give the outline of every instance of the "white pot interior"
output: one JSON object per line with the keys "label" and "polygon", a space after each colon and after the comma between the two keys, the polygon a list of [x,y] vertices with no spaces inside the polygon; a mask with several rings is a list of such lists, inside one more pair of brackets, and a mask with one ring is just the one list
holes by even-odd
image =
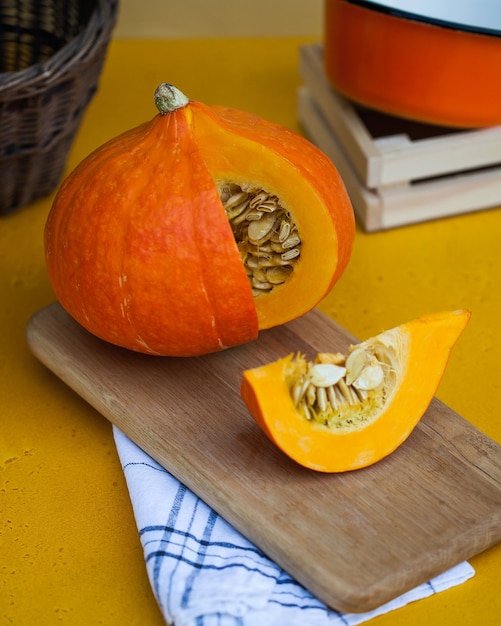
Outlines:
{"label": "white pot interior", "polygon": [[441,23],[446,26],[492,34],[501,36],[501,0],[369,0],[361,3],[369,8],[371,4],[376,8],[398,13],[405,17],[405,13],[410,17],[420,18],[426,21]]}

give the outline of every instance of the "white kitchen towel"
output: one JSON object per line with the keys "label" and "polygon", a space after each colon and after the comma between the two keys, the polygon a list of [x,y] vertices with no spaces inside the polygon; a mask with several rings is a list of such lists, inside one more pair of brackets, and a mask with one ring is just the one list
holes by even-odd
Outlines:
{"label": "white kitchen towel", "polygon": [[144,552],[147,570],[154,593],[167,624],[178,626],[306,626],[354,626],[381,614],[462,583],[474,575],[474,570],[469,563],[464,562],[426,583],[371,612],[360,614],[347,614],[330,609],[300,585],[202,501],[114,426],[114,435],[118,453],[124,472]]}

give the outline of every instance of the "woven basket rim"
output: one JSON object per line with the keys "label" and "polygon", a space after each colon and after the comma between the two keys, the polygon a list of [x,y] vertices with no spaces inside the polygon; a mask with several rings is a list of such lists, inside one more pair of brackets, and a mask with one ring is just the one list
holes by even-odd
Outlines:
{"label": "woven basket rim", "polygon": [[34,64],[20,71],[0,73],[0,97],[4,98],[14,92],[17,98],[23,95],[33,94],[46,89],[55,82],[60,80],[65,73],[72,71],[79,62],[96,47],[95,43],[101,40],[107,40],[114,26],[118,9],[119,0],[97,0],[96,6],[85,28],[78,34],[48,59],[42,62]]}

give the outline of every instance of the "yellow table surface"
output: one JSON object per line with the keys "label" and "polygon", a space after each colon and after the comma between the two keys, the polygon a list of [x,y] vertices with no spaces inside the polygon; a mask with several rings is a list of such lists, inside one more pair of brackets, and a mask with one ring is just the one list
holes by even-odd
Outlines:
{"label": "yellow table surface", "polygon": [[[0,624],[33,625],[43,624],[157,626],[164,623],[150,589],[127,490],[115,450],[109,422],[78,397],[32,356],[25,342],[25,327],[32,313],[55,300],[44,268],[42,232],[52,197],[35,202],[0,220],[1,365],[0,384]],[[456,347],[437,396],[495,440],[501,442],[500,400],[501,308],[501,209],[495,209],[370,235],[358,230],[352,260],[345,274],[320,308],[361,339],[429,311],[467,307],[473,312],[471,322]],[[98,94],[91,104],[69,156],[68,170],[103,141],[155,115],[152,95],[157,84],[166,80],[179,86],[191,98],[243,108],[298,130],[295,102],[300,79],[297,67],[298,46],[310,40],[290,39],[161,41],[117,40],[111,44]],[[477,575],[467,583],[374,620],[377,626],[494,625],[501,614],[499,579],[501,568],[501,545],[470,559]]]}

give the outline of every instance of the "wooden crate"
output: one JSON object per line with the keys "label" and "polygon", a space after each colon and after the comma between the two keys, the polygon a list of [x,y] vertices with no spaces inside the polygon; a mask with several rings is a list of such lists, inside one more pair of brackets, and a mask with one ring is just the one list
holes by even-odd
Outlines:
{"label": "wooden crate", "polygon": [[349,192],[358,221],[365,231],[376,231],[482,209],[501,207],[501,126],[483,129],[462,130],[433,126],[397,118],[355,105],[334,90],[324,74],[322,44],[311,44],[300,48],[300,71],[304,85],[298,91],[298,112],[299,120],[308,138],[325,152],[337,166]]}

